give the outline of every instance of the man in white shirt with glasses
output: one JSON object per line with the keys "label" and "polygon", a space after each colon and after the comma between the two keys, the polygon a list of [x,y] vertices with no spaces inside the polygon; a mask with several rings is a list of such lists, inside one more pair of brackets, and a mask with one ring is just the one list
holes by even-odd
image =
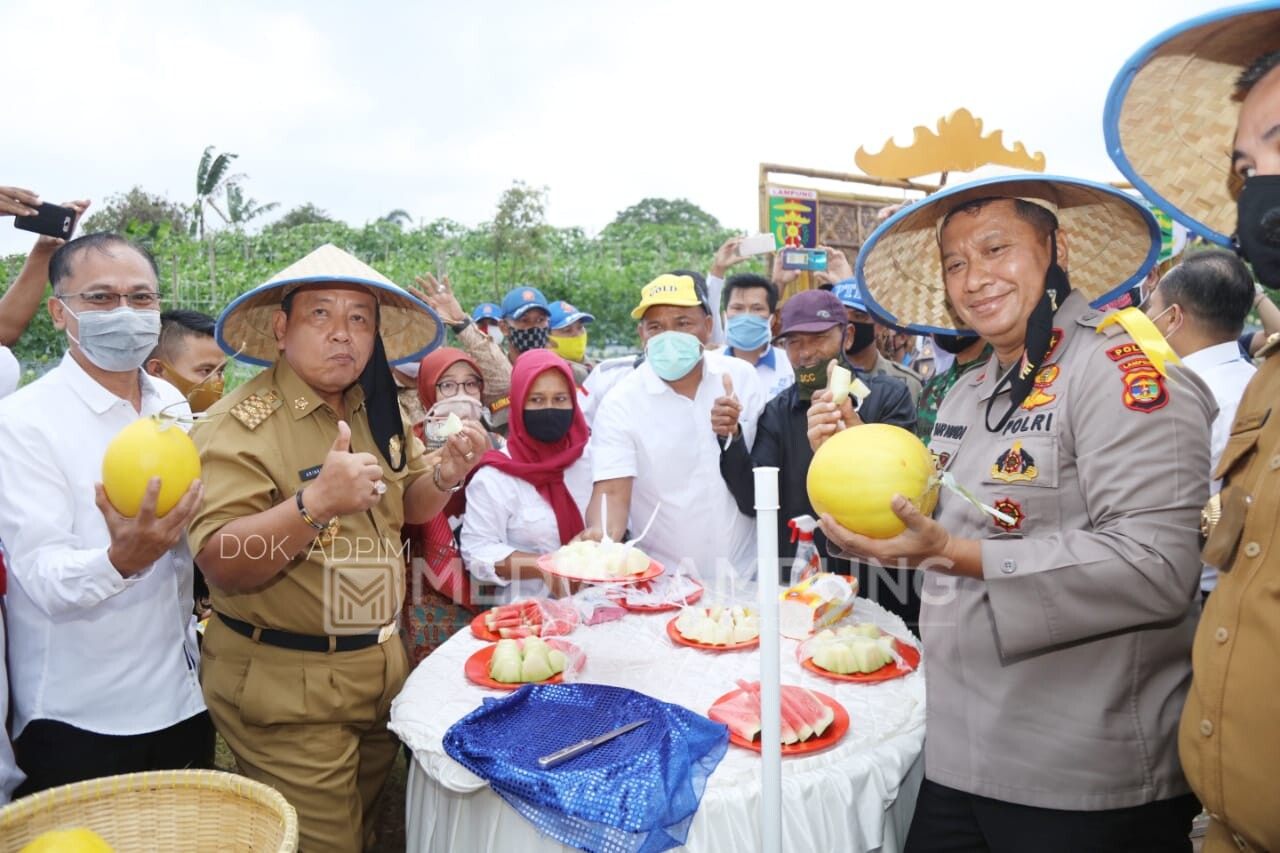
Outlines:
{"label": "man in white shirt with glasses", "polygon": [[10,677],[16,759],[28,779],[16,792],[20,796],[62,784],[119,773],[210,765],[214,738],[200,689],[192,609],[192,562],[183,535],[204,491],[198,479],[171,511],[158,519],[155,510],[160,479],[153,478],[136,517],[124,517],[111,506],[100,483],[103,454],[114,435],[140,417],[158,413],[190,417],[189,407],[178,390],[140,370],[158,338],[160,301],[155,260],[117,235],[95,234],[68,242],[49,261],[53,294],[47,306],[56,328],[67,332],[68,351],[57,368],[0,402],[0,538],[6,549]]}

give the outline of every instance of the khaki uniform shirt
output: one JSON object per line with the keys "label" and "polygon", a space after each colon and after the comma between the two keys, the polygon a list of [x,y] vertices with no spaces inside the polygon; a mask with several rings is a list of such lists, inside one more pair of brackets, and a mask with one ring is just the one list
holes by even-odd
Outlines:
{"label": "khaki uniform shirt", "polygon": [[[427,469],[422,443],[410,436],[406,465],[398,473],[391,470],[373,442],[361,387],[356,383],[343,395],[353,452],[371,452],[382,466],[387,491],[369,511],[339,517],[337,533],[331,538],[322,534],[264,585],[249,592],[229,592],[210,586],[213,610],[260,627],[311,635],[366,632],[373,625],[390,623],[400,610],[405,590],[405,559],[400,536],[405,490]],[[337,435],[337,415],[283,358],[218,402],[190,432],[201,457],[204,502],[187,531],[193,554],[197,554],[217,531],[233,520],[260,513],[293,496],[315,478]],[[269,549],[272,542],[249,537],[235,544],[222,539],[221,548],[241,547],[249,556]]]}
{"label": "khaki uniform shirt", "polygon": [[922,379],[917,372],[906,366],[890,360],[885,357],[877,351],[877,359],[871,373],[884,375],[903,380],[907,385],[914,405],[918,406],[923,386]]}
{"label": "khaki uniform shirt", "polygon": [[[1162,379],[1118,324],[1096,333],[1103,317],[1074,292],[1054,317],[1060,340],[1037,376],[1038,386],[998,434],[985,428],[986,410],[1000,374],[995,359],[960,379],[940,407],[929,448],[958,483],[1013,519],[1003,524],[944,488],[935,517],[955,537],[981,540],[984,580],[925,573],[920,620],[927,671],[928,705],[925,773],[928,779],[966,792],[1029,806],[1071,810],[1114,810],[1178,796],[1189,791],[1178,761],[1176,729],[1190,679],[1189,654],[1198,614],[1199,513],[1208,495],[1209,431],[1216,407],[1204,383],[1178,366]],[[993,421],[1007,410],[1007,393],[994,403]]]}
{"label": "khaki uniform shirt", "polygon": [[1225,478],[1220,497],[1224,513],[1206,542],[1204,561],[1221,569],[1217,588],[1208,598],[1193,649],[1194,679],[1182,718],[1179,747],[1188,778],[1209,814],[1257,847],[1280,851],[1280,668],[1275,657],[1280,650],[1280,499],[1280,411],[1280,347],[1280,339],[1273,337],[1262,351],[1267,357],[1243,395],[1215,476]]}

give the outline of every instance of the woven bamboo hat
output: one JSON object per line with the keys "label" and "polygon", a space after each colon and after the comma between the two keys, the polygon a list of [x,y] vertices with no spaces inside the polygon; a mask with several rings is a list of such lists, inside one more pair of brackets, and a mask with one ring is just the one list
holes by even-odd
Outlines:
{"label": "woven bamboo hat", "polygon": [[279,350],[272,327],[272,317],[286,295],[306,284],[331,282],[362,285],[369,288],[379,302],[380,332],[389,362],[393,364],[418,360],[441,343],[443,330],[438,317],[433,310],[382,275],[350,254],[330,244],[325,244],[260,285],[232,301],[218,318],[215,333],[220,346],[239,360],[258,365],[270,365],[279,357]]}
{"label": "woven bamboo hat", "polygon": [[1236,199],[1243,183],[1231,173],[1231,157],[1240,104],[1234,97],[1236,79],[1255,58],[1280,46],[1280,3],[1273,1],[1221,9],[1179,24],[1151,40],[1127,61],[1110,87],[1104,110],[1104,133],[1108,153],[1121,172],[1148,198],[1198,234],[1227,247],[1236,222]]}
{"label": "woven bamboo hat", "polygon": [[1104,304],[1140,281],[1156,262],[1161,246],[1158,223],[1141,201],[1114,188],[1081,179],[1037,174],[995,177],[959,185],[918,200],[883,222],[863,245],[856,262],[855,274],[869,311],[895,325],[920,333],[951,332],[967,328],[948,303],[943,282],[938,237],[939,225],[948,213],[968,201],[996,197],[1019,198],[1042,206],[1054,213],[1069,236],[1068,275],[1073,289],[1081,291],[1094,306]]}

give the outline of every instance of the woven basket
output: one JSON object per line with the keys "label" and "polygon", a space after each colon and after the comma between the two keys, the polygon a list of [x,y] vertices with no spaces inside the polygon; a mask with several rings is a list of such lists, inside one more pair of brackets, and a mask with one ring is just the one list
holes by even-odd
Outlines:
{"label": "woven basket", "polygon": [[23,798],[0,809],[0,853],[15,853],[42,833],[57,829],[88,829],[100,834],[116,853],[153,853],[157,851],[190,851],[196,853],[219,851],[265,851],[269,853],[292,853],[298,849],[298,829],[295,809],[274,789],[241,776],[218,771],[180,770],[147,772],[106,777],[57,787]]}

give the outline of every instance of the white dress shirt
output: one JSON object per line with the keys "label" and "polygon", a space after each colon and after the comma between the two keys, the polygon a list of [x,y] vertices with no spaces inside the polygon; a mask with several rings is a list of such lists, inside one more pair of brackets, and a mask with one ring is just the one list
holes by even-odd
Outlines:
{"label": "white dress shirt", "polygon": [[[537,576],[516,580],[504,580],[497,575],[494,565],[518,550],[539,555],[554,552],[562,545],[556,517],[551,506],[528,481],[486,465],[478,470],[466,487],[466,510],[463,514],[460,547],[465,566],[476,581],[499,586],[494,600],[483,603],[501,604],[529,597],[547,597],[550,591]],[[585,451],[565,472],[565,483],[583,516],[591,494],[591,461]]]}
{"label": "white dress shirt", "polygon": [[[55,720],[103,735],[131,735],[159,731],[205,710],[198,675],[192,591],[192,560],[184,539],[148,568],[126,580],[108,560],[109,531],[94,499],[105,450],[116,434],[139,417],[130,403],[114,395],[88,375],[69,354],[47,375],[0,401],[0,541],[4,541],[7,567],[11,697],[16,738],[33,718]],[[140,371],[142,416],[161,411],[190,416],[185,399],[175,388]]]}
{"label": "white dress shirt", "polygon": [[[769,344],[754,366],[766,393],[766,401],[795,383],[794,370],[785,351]],[[733,347],[726,347],[723,354],[737,358]]]}
{"label": "white dress shirt", "polygon": [[[1215,470],[1228,440],[1239,402],[1248,383],[1256,371],[1252,363],[1241,356],[1238,343],[1234,340],[1204,348],[1181,358],[1184,365],[1202,378],[1212,391],[1218,406],[1218,413],[1212,424],[1210,452],[1210,473]],[[1217,570],[1205,564],[1202,570],[1201,585],[1203,591],[1212,591],[1217,582]],[[1211,480],[1211,493],[1217,493],[1221,487],[1221,480]]]}
{"label": "white dress shirt", "polygon": [[7,396],[16,390],[19,384],[21,368],[19,363],[8,347],[0,346],[0,398]]}
{"label": "white dress shirt", "polygon": [[753,365],[715,351],[706,351],[702,362],[703,376],[693,400],[676,393],[645,362],[612,390],[597,412],[591,442],[594,481],[628,477],[633,478],[629,520],[630,531],[637,536],[660,503],[660,511],[641,548],[672,571],[683,563],[682,573],[706,579],[716,579],[730,570],[741,580],[755,577],[755,521],[742,514],[719,473],[720,438],[711,431],[710,413],[715,400],[724,394],[721,374],[728,373],[742,407],[741,438],[750,447],[755,435],[756,422],[767,400]]}
{"label": "white dress shirt", "polygon": [[6,670],[4,611],[0,607],[0,806],[7,804],[11,799],[13,792],[25,777],[17,767],[12,747],[5,724],[7,719],[8,697],[8,684]]}

